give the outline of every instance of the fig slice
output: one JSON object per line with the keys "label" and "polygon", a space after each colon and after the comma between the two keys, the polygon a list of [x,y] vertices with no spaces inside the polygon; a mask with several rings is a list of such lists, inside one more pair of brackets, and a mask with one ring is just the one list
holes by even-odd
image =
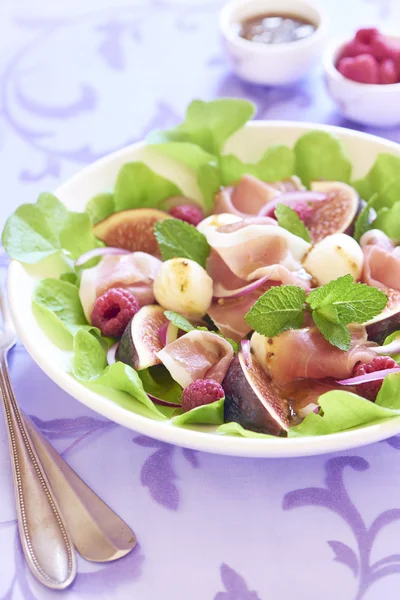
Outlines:
{"label": "fig slice", "polygon": [[278,389],[268,377],[250,352],[245,356],[241,350],[233,359],[222,383],[225,394],[224,417],[225,422],[237,421],[242,427],[256,432],[269,434],[277,436],[288,431],[289,427],[289,407],[287,401],[280,396]]}
{"label": "fig slice", "polygon": [[164,309],[158,305],[148,305],[141,308],[134,316],[128,324],[121,338],[116,355],[116,359],[127,364],[137,370],[142,370],[160,363],[157,353],[164,347],[158,331],[168,321],[164,314]]}
{"label": "fig slice", "polygon": [[306,224],[314,244],[328,236],[337,233],[351,233],[353,224],[358,211],[360,202],[359,197],[355,189],[348,185],[342,182],[330,181],[316,181],[311,183],[311,190],[315,192],[327,194],[327,199],[321,202],[317,202],[312,205],[312,211],[311,216],[307,218]]}
{"label": "fig slice", "polygon": [[396,290],[388,288],[382,288],[382,290],[388,297],[387,305],[381,313],[365,324],[369,340],[373,341],[379,344],[383,344],[384,340],[391,334],[400,329],[400,292]]}
{"label": "fig slice", "polygon": [[159,248],[154,233],[154,226],[156,222],[172,217],[163,211],[151,208],[139,208],[126,210],[115,213],[104,220],[95,225],[93,229],[95,236],[104,242],[109,246],[125,249],[132,252],[139,251],[154,255],[159,256]]}

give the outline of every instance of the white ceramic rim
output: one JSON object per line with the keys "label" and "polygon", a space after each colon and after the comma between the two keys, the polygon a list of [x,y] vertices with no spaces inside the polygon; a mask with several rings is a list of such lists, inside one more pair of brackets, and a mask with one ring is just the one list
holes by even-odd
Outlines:
{"label": "white ceramic rim", "polygon": [[[369,91],[374,91],[374,93],[382,93],[396,91],[400,91],[400,82],[392,84],[370,84],[357,82],[343,76],[337,69],[335,65],[337,57],[343,46],[351,40],[342,38],[331,41],[327,47],[323,56],[323,64],[325,71],[329,76],[331,78],[345,82],[348,86],[358,90]],[[400,37],[396,36],[386,36],[392,38],[400,41]]]}
{"label": "white ceramic rim", "polygon": [[[232,43],[246,51],[249,51],[261,54],[278,54],[296,49],[303,48],[311,46],[325,36],[327,31],[327,18],[326,14],[322,9],[311,2],[307,2],[303,0],[298,0],[297,4],[313,10],[318,16],[319,21],[316,30],[309,36],[295,42],[291,42],[276,44],[269,44],[255,43],[240,37],[235,32],[232,26],[232,14],[242,6],[248,4],[250,0],[232,0],[224,5],[220,12],[219,21],[220,29],[224,37]],[[282,10],[280,0],[275,0],[276,8],[277,11]],[[260,15],[260,10],[254,10],[254,16]]]}
{"label": "white ceramic rim", "polygon": [[[37,364],[59,387],[91,409],[117,423],[140,433],[168,443],[197,450],[226,455],[249,457],[267,457],[272,458],[295,457],[323,454],[358,447],[386,439],[400,432],[400,417],[393,418],[379,424],[324,436],[297,438],[256,439],[220,435],[176,427],[168,422],[155,420],[130,412],[108,399],[88,389],[66,372],[54,367],[50,358],[44,355],[31,338],[24,325],[24,315],[15,310],[13,299],[19,295],[19,274],[24,272],[24,267],[14,259],[10,265],[8,273],[8,293],[10,308],[17,332],[26,349]],[[133,149],[145,146],[145,142],[139,142],[109,155],[88,166],[66,182],[55,191],[56,196],[65,187],[78,183],[92,173],[96,172],[109,162],[129,160]],[[340,127],[309,123],[285,121],[252,121],[246,127],[258,127],[267,124],[280,129],[323,130],[339,135],[342,131],[349,135],[349,130]],[[382,141],[380,137],[351,130],[351,136],[366,141]],[[398,155],[400,146],[394,142],[383,140],[388,150],[393,149]]]}

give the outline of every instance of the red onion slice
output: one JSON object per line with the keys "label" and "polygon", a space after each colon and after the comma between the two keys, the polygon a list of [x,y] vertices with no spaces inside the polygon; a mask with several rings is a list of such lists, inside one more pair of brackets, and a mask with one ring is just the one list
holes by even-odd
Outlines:
{"label": "red onion slice", "polygon": [[237,288],[233,290],[229,290],[225,288],[220,284],[215,284],[214,291],[214,299],[225,298],[231,298],[229,299],[238,298],[250,294],[261,286],[269,279],[270,275],[268,275],[254,281],[247,285],[241,288]]}
{"label": "red onion slice", "polygon": [[396,368],[386,369],[382,370],[355,377],[337,381],[338,384],[343,385],[353,385],[383,380],[387,375],[400,372],[400,367],[394,367]]}
{"label": "red onion slice", "polygon": [[241,349],[245,360],[246,366],[250,367],[250,341],[246,339],[241,341]]}
{"label": "red onion slice", "polygon": [[280,194],[270,201],[259,211],[258,216],[273,216],[276,208],[278,204],[284,204],[289,206],[294,205],[300,202],[310,203],[323,201],[327,199],[327,195],[322,193],[309,191],[298,191],[296,192],[291,192]]}
{"label": "red onion slice", "polygon": [[161,406],[165,406],[173,408],[181,408],[181,404],[169,402],[166,401],[156,397],[150,394],[147,394],[150,400],[151,400],[156,404],[160,405]]}
{"label": "red onion slice", "polygon": [[131,251],[125,249],[112,247],[99,247],[101,248],[96,248],[89,251],[81,255],[75,262],[75,266],[81,266],[93,258],[100,256],[109,255],[116,255],[131,254]]}
{"label": "red onion slice", "polygon": [[116,352],[118,348],[119,344],[119,342],[114,343],[109,349],[107,353],[107,363],[110,365],[115,363],[116,361]]}
{"label": "red onion slice", "polygon": [[169,321],[167,321],[160,326],[159,331],[159,337],[161,342],[163,346],[165,346],[167,342],[167,330],[169,325]]}

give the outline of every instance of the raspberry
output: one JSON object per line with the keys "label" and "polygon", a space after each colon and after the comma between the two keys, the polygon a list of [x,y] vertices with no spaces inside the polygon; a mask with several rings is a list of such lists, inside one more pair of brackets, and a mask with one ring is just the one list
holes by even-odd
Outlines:
{"label": "raspberry", "polygon": [[342,58],[339,62],[337,67],[340,73],[345,77],[354,81],[361,83],[374,84],[378,84],[378,64],[375,58],[367,54],[363,54],[352,58]]}
{"label": "raspberry", "polygon": [[[356,364],[353,369],[352,376],[359,376],[378,371],[393,368],[398,366],[396,362],[391,357],[383,356],[376,356],[369,364],[361,363]],[[383,380],[379,381],[369,382],[360,384],[355,387],[357,393],[369,400],[374,401],[382,385]]]}
{"label": "raspberry", "polygon": [[201,209],[197,206],[187,204],[183,204],[171,208],[169,212],[171,216],[186,222],[196,227],[203,219],[203,213]]}
{"label": "raspberry", "polygon": [[306,223],[311,216],[313,212],[313,209],[305,202],[298,202],[293,208],[293,209],[298,215],[301,220]]}
{"label": "raspberry", "polygon": [[214,380],[210,379],[198,379],[185,388],[182,395],[182,409],[184,413],[194,408],[214,402],[224,397],[225,395],[224,391],[221,385]]}
{"label": "raspberry", "polygon": [[130,320],[139,311],[139,303],[136,297],[128,291],[122,288],[111,288],[96,299],[91,316],[91,324],[99,328],[102,334],[106,336],[117,337],[121,337]]}
{"label": "raspberry", "polygon": [[355,36],[355,40],[358,42],[365,44],[370,44],[372,41],[374,39],[380,35],[378,30],[375,28],[361,28],[356,32]]}
{"label": "raspberry", "polygon": [[376,37],[371,41],[371,48],[370,52],[376,59],[380,60],[388,58],[392,58],[393,59],[396,52],[396,48],[392,42],[388,39],[380,35]]}
{"label": "raspberry", "polygon": [[371,48],[367,43],[363,43],[359,41],[353,40],[344,45],[340,54],[339,60],[346,57],[354,57],[363,54],[371,54]]}
{"label": "raspberry", "polygon": [[393,60],[389,58],[382,60],[379,66],[379,84],[392,84],[396,83],[398,78],[395,64]]}

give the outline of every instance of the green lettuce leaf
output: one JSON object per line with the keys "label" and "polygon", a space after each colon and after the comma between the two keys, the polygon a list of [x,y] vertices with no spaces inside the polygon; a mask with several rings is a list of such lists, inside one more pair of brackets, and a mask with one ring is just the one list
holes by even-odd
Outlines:
{"label": "green lettuce leaf", "polygon": [[345,153],[340,140],[331,134],[321,131],[310,131],[299,138],[295,145],[294,149],[296,160],[296,173],[300,178],[305,186],[309,186],[311,181],[316,180],[325,180],[349,182],[351,177],[352,165]]}
{"label": "green lettuce leaf", "polygon": [[151,170],[148,166],[140,162],[131,162],[123,165],[118,174],[114,190],[115,211],[119,211],[136,208],[161,208],[164,200],[173,196],[183,196],[182,191],[172,182]]}
{"label": "green lettuce leaf", "polygon": [[263,181],[270,182],[279,181],[289,178],[295,174],[295,156],[293,150],[286,146],[282,145],[276,145],[268,148],[260,160],[256,163],[244,163],[237,157],[231,154],[221,156],[219,162],[221,174],[221,181],[222,185],[228,185],[238,182],[244,174],[249,174]]}
{"label": "green lettuce leaf", "polygon": [[[394,341],[396,341],[400,339],[400,331],[396,331],[386,338],[383,345],[387,345]],[[391,354],[391,358],[400,364],[400,353],[396,354]]]}
{"label": "green lettuce leaf", "polygon": [[80,329],[90,330],[100,334],[99,330],[91,326],[86,320],[80,300],[78,287],[71,283],[57,279],[44,279],[39,282],[34,291],[32,303],[36,315],[40,315],[41,326],[46,325],[46,331],[49,333],[51,329],[53,341],[59,335],[65,335],[65,333],[73,335]]}
{"label": "green lettuce leaf", "polygon": [[155,236],[159,246],[163,261],[166,261],[176,257],[189,259],[196,262],[205,268],[206,262],[210,252],[210,247],[205,236],[197,228],[190,224],[177,219],[167,219],[162,221],[158,221],[154,227]]}
{"label": "green lettuce leaf", "polygon": [[[311,413],[306,416],[302,423],[294,427],[290,428],[288,436],[291,437],[325,435],[355,428],[379,423],[387,419],[400,415],[400,395],[397,393],[397,398],[389,396],[388,392],[380,393],[376,403],[372,402],[350,392],[338,390],[334,390],[321,395],[319,399],[319,404],[322,410],[319,414]],[[390,402],[390,409],[385,405]]]}
{"label": "green lettuce leaf", "polygon": [[[144,390],[142,382],[137,372],[129,366],[120,362],[107,366],[106,353],[98,339],[87,331],[81,330],[74,335],[74,354],[72,360],[71,366],[74,377],[83,383],[90,383],[94,385],[95,389],[99,386],[126,393],[145,407],[152,415],[155,418],[165,419],[165,417],[157,408],[149,398]],[[129,403],[124,402],[125,399],[123,395],[121,402],[124,407],[129,409]]]}
{"label": "green lettuce leaf", "polygon": [[374,194],[361,210],[355,222],[354,231],[353,237],[359,242],[362,235],[375,226],[374,222],[376,217],[376,213],[374,208],[374,204],[377,199],[378,195]]}
{"label": "green lettuce leaf", "polygon": [[202,166],[211,163],[215,163],[217,157],[207,152],[197,145],[186,142],[167,142],[165,143],[152,145],[151,147],[157,154],[161,154],[177,161],[183,164],[189,168],[197,172]]}
{"label": "green lettuce leaf", "polygon": [[376,404],[385,408],[390,409],[397,411],[400,409],[400,373],[395,373],[385,377],[381,389],[380,389],[376,400]]}
{"label": "green lettuce leaf", "polygon": [[10,216],[6,223],[2,236],[2,241],[5,248],[10,257],[28,264],[35,264],[45,258],[58,253],[62,253],[75,260],[83,253],[102,244],[95,237],[92,232],[92,224],[88,214],[71,212],[54,196],[48,193],[44,193],[39,196],[36,204],[25,204],[18,207],[14,214]]}
{"label": "green lettuce leaf", "polygon": [[206,102],[196,99],[190,104],[187,110],[185,120],[179,125],[171,130],[153,133],[148,140],[152,142],[184,142],[196,145],[212,155],[218,155],[228,138],[239,129],[253,116],[255,109],[254,105],[248,101],[234,98],[224,98]]}
{"label": "green lettuce leaf", "polygon": [[222,184],[221,181],[221,174],[218,166],[210,163],[211,164],[206,164],[199,168],[197,175],[197,184],[202,195],[204,207],[207,213],[207,214],[212,213],[214,206],[214,199],[215,195],[219,190]]}
{"label": "green lettuce leaf", "polygon": [[180,414],[172,418],[172,424],[176,426],[180,426],[196,424],[221,425],[224,421],[224,398],[209,404],[197,407],[185,413]]}
{"label": "green lettuce leaf", "polygon": [[394,242],[396,243],[400,242],[400,201],[394,204],[391,208],[383,207],[377,212],[377,216],[373,224],[373,227],[382,231]]}
{"label": "green lettuce leaf", "polygon": [[216,433],[223,435],[234,436],[249,438],[257,438],[264,439],[268,438],[273,439],[277,439],[276,436],[272,436],[268,434],[259,433],[244,428],[239,424],[235,422],[223,423],[225,424],[220,425],[216,431]]}
{"label": "green lettuce leaf", "polygon": [[102,193],[95,196],[88,202],[86,206],[86,210],[93,224],[94,225],[110,216],[115,212],[114,193]]}
{"label": "green lettuce leaf", "polygon": [[182,389],[180,385],[173,380],[166,368],[162,365],[158,365],[138,372],[140,378],[146,393],[150,394],[167,402],[174,403],[181,403]]}
{"label": "green lettuce leaf", "polygon": [[357,190],[361,198],[368,200],[374,193],[378,193],[378,199],[376,203],[376,208],[389,207],[395,202],[399,201],[400,183],[400,157],[387,153],[380,153],[377,158],[374,164],[364,178],[355,181],[353,185]]}

